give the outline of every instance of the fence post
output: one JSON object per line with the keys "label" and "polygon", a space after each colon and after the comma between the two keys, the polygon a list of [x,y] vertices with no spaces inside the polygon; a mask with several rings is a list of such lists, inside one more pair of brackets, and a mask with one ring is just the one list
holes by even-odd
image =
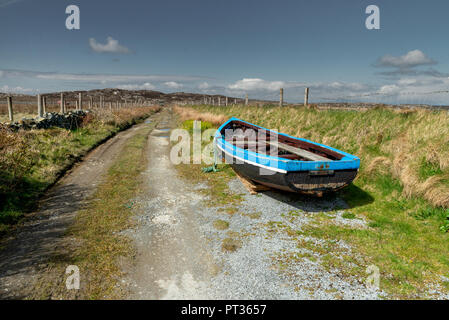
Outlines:
{"label": "fence post", "polygon": [[283,88],[280,88],[280,97],[279,106],[282,107],[283,105],[283,96],[284,92]]}
{"label": "fence post", "polygon": [[63,114],[64,116],[65,112],[65,106],[64,95],[62,92],[60,95],[60,110],[61,114]]}
{"label": "fence post", "polygon": [[8,109],[9,119],[11,123],[14,121],[13,110],[12,101],[12,97],[10,96],[7,97],[7,101]]}
{"label": "fence post", "polygon": [[248,94],[246,94],[245,99],[245,105],[248,105]]}
{"label": "fence post", "polygon": [[79,110],[82,110],[82,93],[79,93],[79,98],[78,96],[79,103],[78,104]]}
{"label": "fence post", "polygon": [[237,105],[237,99],[235,97],[234,102],[234,104]]}
{"label": "fence post", "polygon": [[38,94],[37,98],[38,100],[38,117],[42,118],[43,116],[42,100],[42,98],[41,94]]}
{"label": "fence post", "polygon": [[221,106],[221,97],[218,97],[218,106]]}
{"label": "fence post", "polygon": [[111,112],[112,110],[112,102],[109,102],[109,108]]}
{"label": "fence post", "polygon": [[94,97],[90,96],[89,105],[89,109],[92,109],[93,107],[93,98]]}
{"label": "fence post", "polygon": [[304,106],[308,106],[308,101],[309,89],[307,86],[305,89],[304,104]]}
{"label": "fence post", "polygon": [[228,97],[226,97],[225,100],[225,106],[228,106]]}
{"label": "fence post", "polygon": [[47,113],[46,112],[46,96],[42,96],[43,111],[43,114]]}

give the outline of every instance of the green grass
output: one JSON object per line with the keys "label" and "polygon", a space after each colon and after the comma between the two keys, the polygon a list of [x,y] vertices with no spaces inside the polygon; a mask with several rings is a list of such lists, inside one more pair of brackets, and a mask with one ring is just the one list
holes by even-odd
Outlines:
{"label": "green grass", "polygon": [[[187,120],[182,122],[182,128],[187,130],[192,134],[193,132],[194,120]],[[201,131],[205,131],[205,130],[213,128],[213,127],[212,123],[205,121],[201,121]]]}
{"label": "green grass", "polygon": [[350,212],[344,212],[342,215],[343,218],[348,219],[355,219],[356,217],[356,215],[354,213]]}
{"label": "green grass", "polygon": [[223,220],[218,219],[213,222],[214,229],[215,228],[218,230],[224,230],[229,228],[229,222]]}
{"label": "green grass", "polygon": [[[121,130],[147,117],[154,112],[154,108],[137,108],[129,112],[125,109],[115,114],[115,119],[111,120],[100,115],[91,119],[80,128],[72,131],[60,128],[52,128],[44,130],[20,131],[16,133],[10,133],[0,130],[0,236],[5,234],[15,224],[22,218],[25,213],[36,209],[36,202],[46,189],[57,181],[60,176],[90,150],[106,139],[112,136]],[[107,117],[112,117],[109,113]]]}
{"label": "green grass", "polygon": [[438,175],[442,175],[443,173],[438,163],[431,163],[429,162],[423,157],[420,164],[419,169],[419,176],[421,180],[425,180],[433,176]]}
{"label": "green grass", "polygon": [[[180,164],[176,166],[178,173],[183,177],[197,183],[206,182],[209,187],[200,191],[208,197],[209,199],[207,203],[210,206],[216,206],[223,207],[222,211],[231,214],[235,213],[237,211],[235,207],[242,199],[241,195],[237,195],[230,190],[228,184],[236,175],[230,166],[226,164],[221,164],[217,165],[218,171],[213,173],[204,173],[202,169],[209,166],[205,163],[199,164]],[[186,129],[190,129],[192,135],[193,121],[188,120],[186,121],[179,121],[179,126]],[[213,128],[212,124],[208,122],[202,121],[202,130]],[[202,148],[209,143],[208,142],[202,141]],[[191,148],[191,154],[193,154],[193,148]]]}
{"label": "green grass", "polygon": [[[356,155],[361,158],[361,166],[357,179],[348,187],[337,193],[349,206],[342,217],[350,219],[363,216],[368,222],[368,227],[353,229],[347,226],[334,224],[333,220],[320,215],[299,233],[294,230],[284,230],[294,239],[301,235],[323,239],[328,243],[338,240],[346,241],[362,259],[355,264],[359,267],[351,267],[345,259],[341,260],[329,255],[322,263],[328,267],[336,266],[349,275],[365,278],[364,268],[372,264],[380,268],[381,276],[381,289],[398,298],[422,298],[427,290],[435,285],[440,285],[447,293],[448,287],[439,276],[449,276],[449,232],[449,210],[449,119],[446,112],[408,111],[395,111],[383,108],[375,108],[365,111],[326,110],[286,107],[230,107],[194,106],[195,111],[236,117],[269,128],[276,128],[281,132],[323,143]],[[312,248],[325,255],[337,249],[331,245],[325,248]],[[267,226],[275,231],[283,226]]]}

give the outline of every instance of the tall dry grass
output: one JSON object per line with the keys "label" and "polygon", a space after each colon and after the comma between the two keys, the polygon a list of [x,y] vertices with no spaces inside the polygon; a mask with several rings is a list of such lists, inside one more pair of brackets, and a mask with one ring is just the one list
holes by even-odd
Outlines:
{"label": "tall dry grass", "polygon": [[42,130],[21,130],[14,132],[4,128],[0,130],[0,234],[7,229],[7,225],[16,222],[27,210],[32,208],[37,197],[50,185],[69,167],[83,155],[100,142],[111,136],[120,130],[129,126],[159,110],[160,106],[122,109],[111,112],[109,111],[94,112],[85,117],[80,127],[75,130],[68,130],[61,128],[53,128]]}
{"label": "tall dry grass", "polygon": [[403,195],[407,197],[422,197],[436,206],[449,208],[449,116],[447,111],[413,110],[397,110],[385,108],[378,108],[359,110],[321,110],[313,108],[295,107],[270,107],[240,106],[224,107],[198,106],[194,108],[182,107],[174,108],[183,120],[192,119],[207,121],[219,125],[232,116],[295,136],[329,145],[359,156],[362,162],[359,176],[369,178],[384,174],[391,175],[399,180],[403,187]]}
{"label": "tall dry grass", "polygon": [[209,112],[201,112],[191,108],[187,107],[174,106],[173,109],[181,118],[183,121],[188,120],[195,120],[206,121],[211,123],[214,125],[219,125],[226,121],[228,117],[223,115],[219,115]]}

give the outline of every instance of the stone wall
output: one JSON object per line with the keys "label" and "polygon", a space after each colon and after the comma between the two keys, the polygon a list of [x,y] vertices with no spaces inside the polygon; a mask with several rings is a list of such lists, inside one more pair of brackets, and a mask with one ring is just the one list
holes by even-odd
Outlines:
{"label": "stone wall", "polygon": [[47,113],[41,118],[35,118],[29,119],[23,118],[22,120],[11,123],[6,123],[0,124],[0,127],[7,128],[15,131],[21,129],[27,130],[32,129],[47,129],[51,127],[57,127],[69,129],[75,129],[80,126],[83,119],[90,111],[86,111],[79,110],[77,111],[70,111],[63,115],[58,113]]}

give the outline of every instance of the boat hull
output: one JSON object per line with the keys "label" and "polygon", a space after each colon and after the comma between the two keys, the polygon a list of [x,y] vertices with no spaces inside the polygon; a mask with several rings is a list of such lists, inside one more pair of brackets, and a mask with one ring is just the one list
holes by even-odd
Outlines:
{"label": "boat hull", "polygon": [[277,172],[248,163],[240,163],[228,155],[221,153],[222,158],[224,162],[230,164],[234,171],[245,178],[268,187],[285,191],[298,193],[318,195],[320,196],[325,193],[338,191],[351,183],[355,178],[358,172],[358,169],[335,170],[332,172],[321,171],[323,172],[300,171],[288,172]]}
{"label": "boat hull", "polygon": [[231,118],[218,129],[214,138],[216,156],[222,159],[234,169],[238,174],[247,179],[272,188],[292,192],[321,195],[327,192],[334,192],[350,184],[356,177],[360,164],[360,158],[340,150],[302,138],[297,138],[252,124],[236,118]]}

